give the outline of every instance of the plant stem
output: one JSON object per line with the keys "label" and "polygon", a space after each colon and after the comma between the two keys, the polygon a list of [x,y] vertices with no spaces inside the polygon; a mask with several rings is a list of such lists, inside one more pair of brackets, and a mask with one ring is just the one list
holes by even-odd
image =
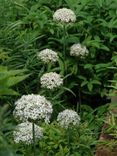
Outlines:
{"label": "plant stem", "polygon": [[81,111],[81,94],[80,85],[79,88],[79,94],[78,92],[79,96],[78,94],[79,98],[79,102],[77,102],[77,113],[80,113]]}
{"label": "plant stem", "polygon": [[32,128],[33,140],[33,156],[35,156],[35,126],[33,121],[32,124]]}
{"label": "plant stem", "polygon": [[66,56],[66,27],[64,23],[63,26],[63,48],[64,60]]}
{"label": "plant stem", "polygon": [[[67,138],[69,151],[70,151],[70,127],[68,127],[67,132],[67,136],[68,134]],[[69,156],[69,155],[68,154],[68,156]]]}
{"label": "plant stem", "polygon": [[66,37],[67,31],[66,30],[66,26],[67,25],[63,24],[63,51],[64,63],[63,61],[64,65],[64,73],[65,75],[67,71],[65,70],[67,70],[66,63],[65,64],[66,60],[65,62],[66,58]]}
{"label": "plant stem", "polygon": [[70,146],[70,137],[69,126],[68,129],[68,146]]}
{"label": "plant stem", "polygon": [[79,114],[81,111],[81,91],[79,86]]}
{"label": "plant stem", "polygon": [[50,62],[47,67],[47,72],[50,72],[51,70],[51,66],[52,66]]}

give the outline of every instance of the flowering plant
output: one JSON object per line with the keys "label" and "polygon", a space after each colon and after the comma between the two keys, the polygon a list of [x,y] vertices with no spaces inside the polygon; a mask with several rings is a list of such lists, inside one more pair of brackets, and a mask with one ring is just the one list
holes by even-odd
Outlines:
{"label": "flowering plant", "polygon": [[28,121],[30,120],[35,121],[39,121],[44,120],[47,124],[49,121],[53,110],[52,108],[52,104],[43,96],[31,94],[32,95],[24,95],[19,99],[15,102],[15,108],[13,113],[15,118],[20,121]]}
{"label": "flowering plant", "polygon": [[78,126],[80,121],[80,116],[77,114],[78,113],[72,110],[67,109],[65,110],[64,111],[59,113],[57,119],[57,120],[61,126],[67,128],[71,126]]}
{"label": "flowering plant", "polygon": [[[21,123],[17,125],[13,133],[14,138],[14,142],[17,143],[22,143],[29,144],[33,143],[33,138],[32,127],[32,123],[28,122],[23,122],[25,123]],[[37,142],[39,140],[42,139],[43,135],[43,129],[36,125],[35,126],[35,138]]]}

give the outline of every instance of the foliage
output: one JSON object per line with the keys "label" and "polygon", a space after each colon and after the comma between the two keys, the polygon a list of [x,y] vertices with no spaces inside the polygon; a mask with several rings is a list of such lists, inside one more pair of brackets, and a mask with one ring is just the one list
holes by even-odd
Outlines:
{"label": "foliage", "polygon": [[108,111],[106,119],[104,121],[104,125],[102,130],[102,134],[101,134],[103,138],[101,141],[101,138],[98,142],[99,149],[100,147],[102,148],[109,149],[109,151],[114,152],[116,153],[117,139],[117,116],[116,114],[117,110],[117,106],[115,102],[115,104],[111,103],[108,109]]}
{"label": "foliage", "polygon": [[[116,73],[115,71],[113,79],[109,80],[111,83],[111,85],[109,87],[111,88],[110,92],[110,96],[116,96],[117,95],[116,90],[117,92],[117,72]],[[117,53],[115,53],[112,58],[113,67],[112,65],[111,69],[113,70],[114,69],[116,71],[117,71],[117,57]]]}
{"label": "foliage", "polygon": [[[116,154],[116,149],[115,151],[117,144],[117,140],[116,142],[117,134],[117,114],[116,116],[117,110],[117,105],[116,100],[115,100],[111,100],[113,101],[109,104],[107,116],[104,121],[104,127],[103,125],[102,135],[104,135],[104,140],[99,140],[98,144],[100,148],[101,147],[108,149],[112,152],[114,152],[114,150]],[[111,88],[109,94],[109,96],[113,98],[113,95],[115,99],[116,99],[117,91],[117,73],[114,73],[114,76],[112,80],[109,80],[111,83],[112,84],[108,87]],[[113,71],[113,68],[116,72],[117,66],[117,54],[116,51],[113,55],[112,60],[112,65],[114,66],[110,67]]]}
{"label": "foliage", "polygon": [[76,154],[80,156],[81,155],[85,155],[89,156],[93,155],[94,150],[91,150],[91,145],[92,147],[95,143],[95,139],[92,135],[91,132],[85,124],[83,124],[79,127],[75,129],[70,128],[67,130],[62,129],[54,124],[52,124],[48,126],[47,127],[45,130],[45,135],[44,139],[40,142],[40,147],[42,154],[43,155],[47,154],[48,156],[51,155],[55,156],[54,155],[58,156],[61,155],[72,155]]}
{"label": "foliage", "polygon": [[0,96],[7,95],[18,95],[18,92],[17,92],[10,88],[13,86],[27,78],[29,75],[24,75],[25,70],[8,70],[7,67],[3,66],[0,66],[0,87],[1,85],[0,92]]}
{"label": "foliage", "polygon": [[8,105],[0,106],[0,121],[1,125],[0,128],[0,155],[3,156],[14,156],[13,152],[14,153],[13,145],[12,147],[11,143],[11,138],[12,132],[14,128],[13,118],[11,117],[11,113],[9,105],[7,104]]}
{"label": "foliage", "polygon": [[[42,63],[37,60],[36,53],[45,48],[51,48],[56,50],[54,51],[58,51],[61,57],[59,64],[57,64],[50,70],[56,71],[69,76],[66,83],[66,87],[72,89],[75,93],[78,99],[77,87],[80,87],[81,92],[84,94],[101,94],[103,97],[105,94],[105,89],[108,93],[108,87],[109,83],[108,80],[112,76],[114,72],[107,67],[111,67],[111,58],[115,50],[116,52],[116,20],[116,9],[115,7],[117,3],[116,0],[100,0],[102,1],[96,0],[95,3],[91,0],[75,1],[70,0],[62,1],[46,1],[29,1],[23,0],[9,1],[9,3],[5,3],[1,0],[1,2],[9,8],[10,13],[5,16],[4,19],[1,16],[2,23],[1,28],[1,42],[2,48],[9,53],[9,59],[2,64],[9,65],[9,67],[17,69],[25,67],[27,69],[32,73],[31,79],[36,79],[33,81],[29,80],[29,88],[35,88],[41,75],[48,70],[44,69]],[[66,60],[62,53],[63,49],[62,49],[64,40],[63,31],[61,25],[56,23],[52,21],[52,15],[54,10],[60,7],[66,7],[70,8],[75,12],[77,17],[77,21],[75,24],[67,25],[66,28],[66,34],[65,38],[67,47],[66,48]],[[69,47],[72,45],[71,44],[79,42],[86,45],[90,53],[88,58],[84,60],[79,60],[68,56]],[[5,8],[1,4],[1,8],[5,13]],[[64,71],[64,63],[66,66],[67,71]]]}
{"label": "foliage", "polygon": [[[97,142],[98,141],[96,141],[99,135],[99,132],[101,128],[103,121],[104,121],[105,113],[107,110],[108,105],[106,106],[101,107],[97,109],[93,112],[91,107],[85,105],[81,108],[82,112],[82,116],[81,114],[82,120],[82,124],[81,124],[77,127],[66,129],[61,128],[56,121],[54,121],[50,124],[42,124],[41,126],[43,127],[44,131],[44,138],[36,144],[36,156],[38,155],[42,156],[46,155],[47,156],[54,156],[54,155],[58,156],[63,155],[63,156],[67,155],[80,156],[82,155],[93,156],[95,152],[95,146]],[[18,144],[14,144],[12,136],[12,132],[15,126],[15,122],[12,117],[11,112],[8,105],[5,105],[1,110],[0,114],[0,118],[1,124],[0,135],[1,139],[0,140],[0,149],[1,153],[6,154],[6,147],[7,147],[9,154],[8,156],[12,153],[11,155],[16,156],[16,155],[27,156],[27,155],[31,156],[32,154],[32,148],[30,145]]]}

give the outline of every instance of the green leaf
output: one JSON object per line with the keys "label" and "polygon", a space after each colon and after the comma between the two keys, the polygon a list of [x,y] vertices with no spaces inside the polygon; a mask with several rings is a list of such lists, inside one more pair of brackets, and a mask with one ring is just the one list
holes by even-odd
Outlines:
{"label": "green leaf", "polygon": [[30,74],[26,75],[20,76],[11,77],[7,80],[6,85],[6,86],[10,87],[13,86],[18,83],[22,81],[28,77],[29,77]]}
{"label": "green leaf", "polygon": [[10,151],[6,150],[8,151],[3,150],[5,151],[0,151],[0,156],[17,156],[15,155]]}
{"label": "green leaf", "polygon": [[64,72],[65,68],[64,63],[62,59],[59,59],[58,61],[60,69],[61,69],[61,75],[64,75]]}
{"label": "green leaf", "polygon": [[106,45],[102,45],[101,44],[100,49],[102,49],[106,51],[110,51],[110,50]]}
{"label": "green leaf", "polygon": [[86,78],[83,76],[79,75],[78,78],[82,80],[86,81]]}
{"label": "green leaf", "polygon": [[67,43],[75,43],[79,42],[79,38],[74,36],[70,36],[72,37],[68,36],[68,38],[66,40]]}
{"label": "green leaf", "polygon": [[89,81],[84,81],[81,83],[81,87],[85,86],[88,82]]}
{"label": "green leaf", "polygon": [[79,3],[78,0],[65,0],[65,1],[69,7],[69,8],[74,9],[78,4]]}
{"label": "green leaf", "polygon": [[73,94],[76,98],[76,94],[70,89],[66,87],[63,87],[63,89],[71,93],[72,93],[72,96]]}
{"label": "green leaf", "polygon": [[97,80],[92,80],[92,82],[91,80],[92,84],[97,84],[101,85],[101,82]]}
{"label": "green leaf", "polygon": [[90,92],[91,90],[92,92],[93,86],[91,82],[90,81],[87,85],[87,86]]}
{"label": "green leaf", "polygon": [[74,64],[72,68],[71,66],[71,72],[75,75],[77,75],[78,69],[78,65],[76,64]]}
{"label": "green leaf", "polygon": [[91,64],[86,64],[85,66],[84,64],[84,69],[92,69],[93,65]]}
{"label": "green leaf", "polygon": [[22,81],[28,77],[29,77],[30,74],[24,75],[24,72],[28,70],[8,70],[7,67],[1,66],[0,67],[0,88],[1,86],[0,90],[0,94],[1,96],[4,95],[19,95],[17,92],[9,88],[11,87]]}
{"label": "green leaf", "polygon": [[18,95],[20,94],[12,89],[6,88],[1,88],[0,91],[0,96],[7,95]]}
{"label": "green leaf", "polygon": [[111,63],[99,63],[101,64],[96,64],[95,66],[96,72],[101,72],[99,71],[107,70],[107,68],[112,66]]}

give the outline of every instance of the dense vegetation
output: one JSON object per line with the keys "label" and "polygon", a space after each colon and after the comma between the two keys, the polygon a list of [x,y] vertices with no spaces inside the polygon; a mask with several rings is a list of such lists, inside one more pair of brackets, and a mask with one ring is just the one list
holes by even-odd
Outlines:
{"label": "dense vegetation", "polygon": [[[33,0],[0,0],[0,8],[1,12],[0,17],[0,86],[0,98],[1,102],[0,109],[0,156],[33,156],[59,156],[95,156],[97,141],[98,140],[108,107],[110,101],[109,96],[113,94],[113,89],[117,91],[117,76],[116,72],[117,62],[117,43],[116,45],[117,37],[117,0],[92,0]],[[13,112],[15,108],[15,102],[23,96],[23,95],[36,94],[43,96],[53,104],[53,111],[50,124],[40,123],[44,130],[44,137],[34,145],[26,145],[23,143],[14,144],[13,132],[18,122],[14,119]],[[81,120],[79,125],[75,127],[70,127],[67,129],[62,128],[57,122],[56,120],[58,113],[66,109],[74,109],[79,115]],[[40,81],[44,73],[55,72],[61,75],[63,81],[63,85],[53,91],[43,88]],[[60,8],[67,8],[72,10],[76,16],[76,22],[64,23],[53,21],[53,13]],[[57,52],[59,58],[57,62],[53,64],[49,63],[45,64],[38,58],[38,54],[45,49],[51,49]],[[85,57],[75,57],[70,55],[70,49],[71,45],[79,43],[87,48],[89,54]]]}

